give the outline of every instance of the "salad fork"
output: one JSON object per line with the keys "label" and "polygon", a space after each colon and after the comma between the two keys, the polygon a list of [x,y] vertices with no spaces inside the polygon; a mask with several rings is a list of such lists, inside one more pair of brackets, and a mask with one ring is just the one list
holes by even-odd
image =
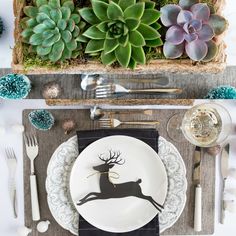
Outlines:
{"label": "salad fork", "polygon": [[24,134],[24,142],[26,147],[26,151],[27,155],[30,160],[30,168],[31,172],[30,177],[30,183],[31,199],[32,217],[33,221],[37,221],[40,220],[40,213],[38,197],[37,184],[37,183],[34,166],[34,161],[35,159],[38,155],[39,148],[38,147],[38,143],[37,139],[35,135],[28,133],[30,134]]}
{"label": "salad fork", "polygon": [[108,98],[113,96],[114,95],[118,95],[116,96],[127,94],[150,94],[157,93],[161,94],[165,93],[172,94],[177,94],[182,93],[182,89],[178,88],[163,88],[145,89],[128,89],[118,84],[108,84],[104,85],[101,85],[97,86],[96,91],[96,98]]}
{"label": "salad fork", "polygon": [[101,128],[115,128],[123,124],[132,125],[156,125],[160,123],[159,121],[121,121],[117,119],[109,118],[103,118],[98,121]]}
{"label": "salad fork", "polygon": [[17,162],[16,156],[14,152],[13,148],[6,148],[5,150],[6,156],[6,160],[9,171],[9,190],[10,198],[12,206],[14,217],[15,218],[17,218],[17,202],[16,187],[15,176],[16,172]]}

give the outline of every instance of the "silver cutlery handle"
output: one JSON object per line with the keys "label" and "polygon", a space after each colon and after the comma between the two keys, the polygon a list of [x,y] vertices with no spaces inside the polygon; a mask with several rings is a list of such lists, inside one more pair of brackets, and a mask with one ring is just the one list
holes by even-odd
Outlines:
{"label": "silver cutlery handle", "polygon": [[12,178],[10,178],[9,181],[9,190],[10,198],[12,206],[14,217],[15,218],[17,218],[17,198],[16,191],[15,180]]}
{"label": "silver cutlery handle", "polygon": [[224,224],[225,220],[225,205],[224,196],[225,188],[226,180],[224,177],[223,182],[222,190],[221,201],[221,208],[220,223],[223,224]]}
{"label": "silver cutlery handle", "polygon": [[176,88],[158,88],[154,89],[130,89],[129,88],[128,93],[137,93],[135,94],[140,93],[169,93],[178,94],[182,93],[182,89]]}
{"label": "silver cutlery handle", "polygon": [[158,121],[124,121],[126,122],[121,122],[122,124],[135,125],[156,125],[161,123]]}
{"label": "silver cutlery handle", "polygon": [[40,216],[39,203],[38,197],[37,184],[36,176],[34,175],[30,175],[30,183],[31,197],[31,201],[32,215],[32,219],[33,221],[37,221],[40,220]]}
{"label": "silver cutlery handle", "polygon": [[140,78],[134,79],[135,78],[130,78],[123,80],[125,79],[114,79],[114,81],[117,81],[122,84],[127,83],[152,83],[162,85],[168,85],[169,81],[169,79],[170,78],[162,76],[164,77],[158,77],[151,79],[144,79]]}
{"label": "silver cutlery handle", "polygon": [[194,229],[196,232],[200,232],[202,229],[202,189],[200,184],[196,186],[195,191],[195,201],[194,218]]}

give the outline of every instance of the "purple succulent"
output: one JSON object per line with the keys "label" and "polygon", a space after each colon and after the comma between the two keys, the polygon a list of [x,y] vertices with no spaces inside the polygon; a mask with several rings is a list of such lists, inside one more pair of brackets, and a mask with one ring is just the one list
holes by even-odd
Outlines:
{"label": "purple succulent", "polygon": [[161,18],[162,24],[168,28],[166,35],[166,41],[164,44],[163,51],[166,58],[175,59],[181,57],[185,52],[192,60],[197,61],[210,61],[216,56],[218,48],[213,40],[214,36],[221,34],[225,30],[227,25],[227,21],[222,17],[211,13],[210,9],[206,3],[201,3],[197,0],[180,0],[179,5],[173,4],[168,4],[161,8]]}

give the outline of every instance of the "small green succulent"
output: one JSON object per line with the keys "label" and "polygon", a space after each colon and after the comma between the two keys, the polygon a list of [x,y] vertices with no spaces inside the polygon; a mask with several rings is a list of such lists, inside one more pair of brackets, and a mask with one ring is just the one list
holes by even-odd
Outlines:
{"label": "small green succulent", "polygon": [[146,59],[144,49],[144,47],[156,47],[162,45],[161,35],[157,32],[162,26],[157,22],[160,17],[160,12],[155,9],[155,2],[148,0],[91,0],[92,8],[84,8],[79,11],[82,18],[92,25],[83,34],[80,38],[85,37],[89,40],[88,41],[85,52],[91,55],[101,55],[102,64],[109,65],[117,61],[118,61],[121,66],[126,68],[129,67],[133,69],[136,67],[137,63],[144,64],[146,63]]}
{"label": "small green succulent", "polygon": [[28,6],[24,7],[24,12],[26,16],[21,21],[23,29],[22,35],[24,42],[30,44],[35,52],[44,59],[48,59],[53,62],[62,61],[72,58],[76,58],[80,54],[81,44],[78,40],[78,37],[85,26],[85,22],[81,21],[80,15],[72,0],[34,0],[34,6]]}

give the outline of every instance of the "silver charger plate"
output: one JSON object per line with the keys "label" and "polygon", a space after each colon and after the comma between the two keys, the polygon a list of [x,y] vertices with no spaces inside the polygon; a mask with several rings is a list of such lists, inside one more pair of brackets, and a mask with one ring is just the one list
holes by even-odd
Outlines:
{"label": "silver charger plate", "polygon": [[[53,216],[59,225],[73,234],[78,236],[78,228],[79,216],[71,199],[69,187],[70,173],[74,163],[79,154],[78,151],[77,137],[74,136],[67,141],[63,143],[56,149],[49,162],[47,172],[46,185],[47,197],[49,208]],[[159,214],[160,228],[160,232],[162,232],[173,225],[179,218],[185,206],[186,200],[187,181],[186,176],[186,169],[182,157],[174,145],[166,140],[161,136],[159,139],[159,151],[158,153],[165,166],[168,178],[168,190],[164,206],[164,210]]]}

